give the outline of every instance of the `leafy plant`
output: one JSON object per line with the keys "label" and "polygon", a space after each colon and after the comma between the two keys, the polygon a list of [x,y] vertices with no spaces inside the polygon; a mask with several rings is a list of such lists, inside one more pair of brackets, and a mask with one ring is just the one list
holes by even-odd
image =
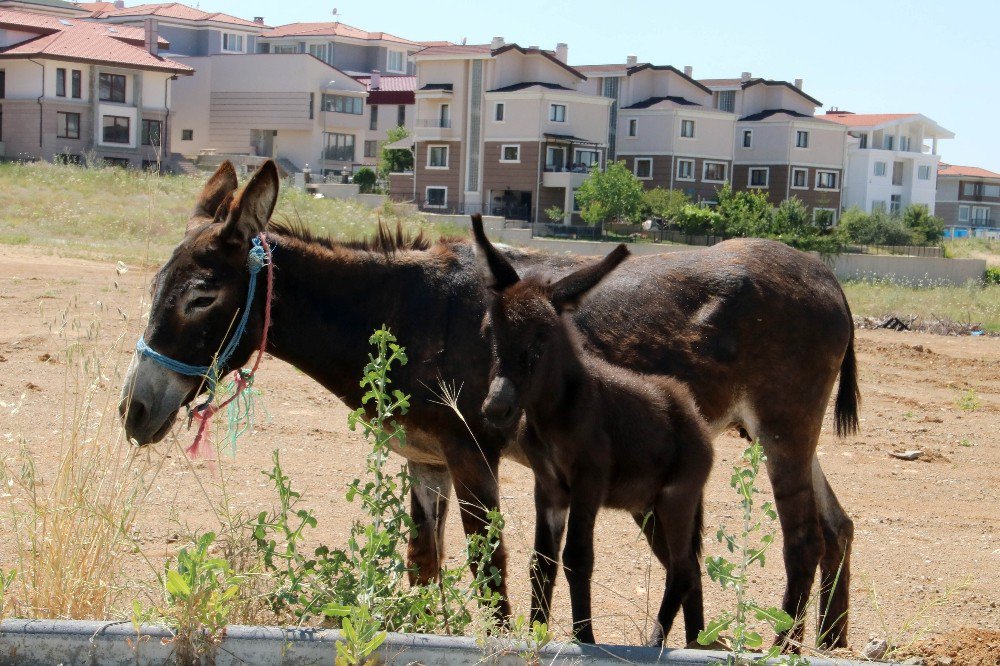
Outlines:
{"label": "leafy plant", "polygon": [[988,285],[1000,285],[1000,266],[987,266],[984,276],[984,282]]}
{"label": "leafy plant", "polygon": [[679,190],[656,187],[643,192],[642,213],[644,217],[670,222],[674,221],[685,207],[690,204],[690,198]]}
{"label": "leafy plant", "polygon": [[562,223],[565,218],[565,213],[562,208],[556,205],[554,205],[544,210],[544,213],[549,221],[557,224]]}
{"label": "leafy plant", "polygon": [[969,412],[977,410],[981,404],[980,398],[975,390],[970,388],[961,393],[955,404],[962,410]]}
{"label": "leafy plant", "polygon": [[383,184],[387,184],[391,173],[407,172],[412,170],[414,163],[412,150],[404,148],[389,148],[388,146],[409,137],[410,133],[403,126],[398,126],[387,131],[387,138],[381,145],[377,173],[379,179]]}
{"label": "leafy plant", "polygon": [[777,515],[771,502],[763,502],[759,507],[759,516],[754,497],[760,492],[755,486],[761,464],[766,458],[758,440],[743,452],[741,465],[734,467],[730,483],[739,496],[743,514],[742,526],[738,534],[731,534],[721,527],[716,533],[717,538],[735,558],[731,561],[722,556],[705,558],[709,578],[735,594],[735,608],[733,612],[727,611],[710,621],[697,639],[700,644],[709,645],[719,640],[723,633],[728,631],[730,636],[726,641],[731,654],[727,663],[732,664],[762,663],[767,659],[776,657],[780,652],[780,646],[771,647],[761,659],[751,659],[745,654],[749,650],[757,650],[763,646],[763,636],[751,627],[751,618],[770,626],[776,633],[792,629],[793,619],[783,610],[773,607],[762,607],[748,597],[749,569],[756,564],[764,566],[766,553],[773,542]]}
{"label": "leafy plant", "polygon": [[637,178],[626,166],[624,161],[611,162],[603,172],[595,165],[592,169],[589,176],[581,185],[577,191],[576,196],[580,206],[583,219],[593,225],[605,223],[623,223],[637,220],[642,210],[644,188]]}
{"label": "leafy plant", "polygon": [[366,167],[362,167],[355,172],[352,179],[353,183],[359,186],[360,193],[365,194],[371,193],[376,190],[377,182],[377,174],[370,168]]}

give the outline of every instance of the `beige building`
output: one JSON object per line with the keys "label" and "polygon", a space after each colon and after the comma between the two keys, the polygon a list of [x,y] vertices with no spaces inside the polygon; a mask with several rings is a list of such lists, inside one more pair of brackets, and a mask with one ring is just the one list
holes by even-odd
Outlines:
{"label": "beige building", "polygon": [[1000,238],[1000,174],[977,167],[942,164],[937,169],[937,187],[936,214],[945,221],[945,236],[954,238],[973,237]]}

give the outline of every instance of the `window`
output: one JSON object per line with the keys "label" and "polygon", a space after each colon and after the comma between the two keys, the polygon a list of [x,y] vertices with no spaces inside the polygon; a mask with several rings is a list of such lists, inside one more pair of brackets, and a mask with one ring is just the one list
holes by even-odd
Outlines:
{"label": "window", "polygon": [[896,161],[893,163],[892,178],[892,185],[902,185],[904,176],[904,163],[900,161]]}
{"label": "window", "polygon": [[930,165],[920,165],[918,168],[918,179],[923,180],[930,180]]}
{"label": "window", "polygon": [[638,120],[633,118],[634,119],[629,119],[628,124],[628,136],[633,137],[637,136],[637,128]]}
{"label": "window", "polygon": [[127,158],[120,158],[105,157],[103,160],[105,166],[110,166],[122,168],[128,169],[131,165],[131,161]]}
{"label": "window", "polygon": [[275,45],[273,48],[273,53],[278,54],[295,54],[300,52],[297,45]]}
{"label": "window", "polygon": [[379,152],[377,140],[366,140],[364,143],[364,156],[367,158],[373,158],[378,157]]}
{"label": "window", "polygon": [[769,168],[750,168],[749,171],[748,186],[756,188],[767,188],[769,179]]}
{"label": "window", "polygon": [[182,141],[193,141],[193,130],[189,129],[182,129],[181,138]]}
{"label": "window", "polygon": [[448,146],[429,146],[427,166],[429,168],[448,168]]}
{"label": "window", "polygon": [[894,137],[891,135],[887,135],[883,137],[883,149],[888,150],[892,150],[894,143]]}
{"label": "window", "polygon": [[595,165],[599,165],[599,153],[597,150],[581,149],[574,149],[574,165],[581,166],[586,170],[588,170]]}
{"label": "window", "polygon": [[121,103],[125,103],[126,91],[126,79],[125,75],[102,73],[99,76],[99,97],[100,101],[105,101]]}
{"label": "window", "polygon": [[141,142],[142,145],[156,146],[157,147],[161,145],[161,132],[162,128],[161,121],[157,120],[152,120],[142,119]]}
{"label": "window", "polygon": [[308,53],[313,56],[322,61],[327,62],[327,44],[310,44],[308,47]]}
{"label": "window", "polygon": [[910,140],[909,136],[900,136],[899,150],[908,152],[910,145]]}
{"label": "window", "polygon": [[972,224],[977,225],[987,225],[989,222],[989,207],[972,206]]}
{"label": "window", "polygon": [[694,180],[694,160],[680,159],[677,162],[677,172],[676,176],[678,180]]}
{"label": "window", "polygon": [[394,72],[405,73],[404,54],[402,51],[388,50],[387,70]]}
{"label": "window", "polygon": [[720,110],[732,113],[735,107],[735,91],[731,90],[726,91],[720,91],[715,93],[716,108]]}
{"label": "window", "polygon": [[886,162],[882,161],[876,161],[874,164],[874,175],[877,176],[884,177],[886,174],[887,166]]}
{"label": "window", "polygon": [[797,148],[808,148],[809,140],[809,131],[796,131],[796,144],[795,144]]}
{"label": "window", "polygon": [[5,70],[0,69],[0,99],[5,98]]}
{"label": "window", "polygon": [[332,133],[325,133],[325,146],[323,155],[325,160],[347,162],[353,162],[355,157],[355,136],[350,134]]}
{"label": "window", "polygon": [[405,126],[406,112],[406,105],[397,105],[397,126]]}
{"label": "window", "polygon": [[897,194],[890,195],[890,205],[889,210],[890,214],[898,214],[901,209],[901,195]]}
{"label": "window", "polygon": [[500,161],[503,162],[512,162],[510,163],[520,162],[520,144],[512,144],[510,145],[501,145],[501,152]]}
{"label": "window", "polygon": [[441,104],[439,108],[439,122],[438,126],[444,128],[451,128],[450,115],[450,104]]}
{"label": "window", "polygon": [[573,191],[572,198],[573,203],[572,204],[572,212],[577,213],[581,213],[581,208],[578,196],[578,189]]}
{"label": "window", "polygon": [[838,188],[838,173],[831,171],[817,171],[816,180],[816,189],[829,189],[833,190]]}
{"label": "window", "polygon": [[425,190],[425,207],[437,207],[442,208],[447,205],[447,187],[427,187]]}
{"label": "window", "polygon": [[743,130],[742,147],[745,148],[752,148],[752,130]]}
{"label": "window", "polygon": [[648,180],[652,179],[653,171],[653,158],[635,158],[634,165],[634,173],[637,178],[641,180]]}
{"label": "window", "polygon": [[963,196],[975,196],[978,194],[977,189],[977,184],[973,183],[963,183],[962,192]]}
{"label": "window", "polygon": [[862,133],[859,138],[859,149],[866,149],[868,146],[868,133]]}
{"label": "window", "polygon": [[986,197],[996,198],[1000,197],[1000,185],[990,185],[988,184],[983,186],[983,195]]}
{"label": "window", "polygon": [[565,122],[566,116],[566,106],[562,104],[551,104],[550,109],[549,120],[553,122]]}
{"label": "window", "polygon": [[792,182],[791,187],[797,189],[808,189],[808,169],[800,168],[792,168]]}
{"label": "window", "polygon": [[967,205],[960,205],[958,213],[958,222],[969,222],[970,218],[970,207]]}
{"label": "window", "polygon": [[377,130],[378,122],[378,106],[373,104],[370,108],[370,113],[369,130]]}
{"label": "window", "polygon": [[323,94],[322,99],[322,106],[324,111],[360,115],[363,113],[363,100],[359,97],[354,97],[332,94]]}
{"label": "window", "polygon": [[105,143],[130,144],[130,118],[118,116],[103,116],[103,132],[102,136]]}
{"label": "window", "polygon": [[682,120],[680,128],[680,136],[684,138],[693,138],[695,134],[695,122],[692,120]]}
{"label": "window", "polygon": [[66,97],[66,68],[56,68],[56,80],[55,84],[56,88],[55,94],[59,97]]}
{"label": "window", "polygon": [[73,69],[71,73],[71,97],[77,99],[82,99],[82,71]]}
{"label": "window", "polygon": [[872,213],[879,212],[884,212],[886,209],[886,202],[883,200],[879,200],[877,201],[873,201],[872,206]]}
{"label": "window", "polygon": [[722,162],[716,162],[704,161],[702,181],[717,182],[725,182],[727,175],[727,164]]}
{"label": "window", "polygon": [[80,113],[73,113],[57,112],[57,138],[80,139]]}
{"label": "window", "polygon": [[494,120],[497,122],[504,122],[505,118],[505,104],[501,102],[495,104],[494,111]]}
{"label": "window", "polygon": [[244,52],[244,37],[242,34],[230,33],[222,33],[222,50],[230,52]]}
{"label": "window", "polygon": [[545,171],[562,171],[566,165],[566,148],[559,146],[547,146],[546,151]]}

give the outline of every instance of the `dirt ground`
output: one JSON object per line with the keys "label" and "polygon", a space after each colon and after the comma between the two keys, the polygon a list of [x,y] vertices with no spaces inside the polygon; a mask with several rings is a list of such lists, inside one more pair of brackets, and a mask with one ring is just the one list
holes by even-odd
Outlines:
{"label": "dirt ground", "polygon": [[[882,331],[859,331],[857,343],[863,399],[860,435],[843,441],[833,437],[829,411],[818,453],[829,480],[855,523],[850,643],[859,650],[873,634],[903,645],[924,633],[939,643],[923,643],[928,658],[956,653],[947,641],[972,642],[984,651],[981,664],[1000,664],[996,634],[1000,626],[1000,523],[997,519],[1000,477],[1000,338],[961,338]],[[132,322],[114,359],[121,371],[127,363],[148,287],[149,272],[134,268],[119,276],[113,264],[59,258],[28,248],[7,248],[0,257],[0,404],[0,453],[13,453],[20,435],[39,459],[40,473],[50,473],[57,455],[63,405],[68,399],[62,355],[66,344],[52,332],[51,322],[102,323],[99,345],[110,346],[123,331],[123,314]],[[274,497],[260,471],[269,468],[272,449],[281,449],[286,471],[317,513],[322,540],[333,545],[343,543],[356,508],[344,500],[345,485],[364,470],[365,445],[346,425],[347,410],[336,398],[290,366],[273,360],[265,362],[258,379],[271,418],[242,440],[236,459],[221,462],[233,506],[254,512],[270,507]],[[598,523],[594,601],[596,633],[601,642],[638,643],[662,589],[662,576],[629,516],[606,511]],[[149,454],[171,456],[139,521],[140,539],[154,563],[171,553],[178,522],[205,529],[217,526],[206,494],[217,497],[219,473],[181,459],[174,445],[164,441]],[[514,607],[528,610],[527,565],[533,526],[530,472],[515,463],[503,463],[501,478]],[[739,507],[728,484],[729,471],[744,445],[732,432],[717,440],[717,463],[708,487],[706,514],[707,554],[722,553],[712,536],[719,525],[735,526]],[[778,540],[765,568],[755,573],[751,594],[763,604],[778,604],[784,581]],[[555,633],[566,635],[569,623],[568,594],[563,580],[556,587]],[[464,543],[456,509],[451,510],[447,534],[449,557],[456,562]],[[730,606],[731,599],[706,580],[706,613],[711,617]],[[889,452],[920,448],[925,456],[913,462],[894,459]],[[0,544],[0,564],[10,559],[10,545]],[[108,391],[116,391],[120,380],[109,376]],[[192,433],[178,429],[178,437],[186,445]],[[670,643],[677,645],[681,634],[674,631]]]}

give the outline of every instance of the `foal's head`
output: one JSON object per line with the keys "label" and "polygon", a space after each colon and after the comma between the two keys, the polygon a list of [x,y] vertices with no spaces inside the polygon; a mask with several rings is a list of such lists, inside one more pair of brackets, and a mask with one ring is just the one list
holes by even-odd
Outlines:
{"label": "foal's head", "polygon": [[[273,161],[266,162],[239,193],[236,172],[229,161],[222,164],[203,189],[188,223],[184,237],[167,262],[155,275],[152,286],[152,301],[148,324],[143,336],[147,344],[158,353],[190,365],[208,366],[232,333],[237,315],[250,305],[246,301],[249,276],[247,260],[253,237],[263,230],[272,213],[278,196],[279,178]],[[120,410],[128,437],[141,445],[159,441],[170,429],[180,408],[195,399],[203,378],[177,374],[143,355],[137,355],[130,368],[124,386]],[[244,336],[229,364],[230,369],[244,364],[260,340],[262,325],[261,315],[255,311],[251,316]]]}
{"label": "foal's head", "polygon": [[486,238],[481,217],[476,214],[473,218],[473,230],[478,252],[486,265],[494,297],[488,305],[483,327],[493,349],[489,394],[481,407],[486,418],[497,427],[509,427],[520,415],[525,397],[532,395],[542,374],[551,370],[546,363],[555,354],[567,351],[558,347],[568,342],[567,337],[554,335],[564,324],[561,315],[574,308],[584,296],[630,254],[625,245],[620,245],[600,262],[581,269],[553,283],[536,276],[521,279],[511,265]]}

